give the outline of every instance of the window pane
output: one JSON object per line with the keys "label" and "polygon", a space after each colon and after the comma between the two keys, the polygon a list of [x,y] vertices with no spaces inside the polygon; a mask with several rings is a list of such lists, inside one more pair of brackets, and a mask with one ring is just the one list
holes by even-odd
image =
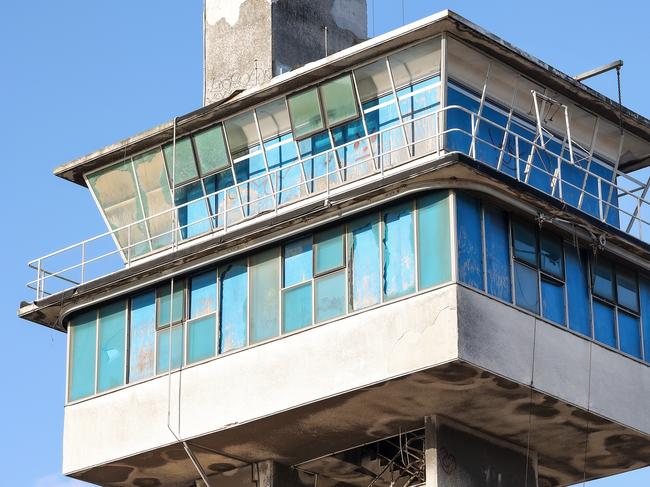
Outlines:
{"label": "window pane", "polygon": [[253,111],[249,111],[240,114],[224,122],[225,131],[231,153],[234,158],[239,157],[244,150],[251,148],[257,148],[260,144],[259,137]]}
{"label": "window pane", "polygon": [[449,192],[441,191],[417,199],[418,217],[418,245],[419,281],[420,288],[428,288],[451,280],[451,255],[450,232],[449,199]]}
{"label": "window pane", "polygon": [[310,282],[306,284],[283,291],[283,332],[288,333],[305,327],[311,325],[312,321],[312,287]]}
{"label": "window pane", "polygon": [[321,113],[318,92],[316,87],[292,96],[287,99],[293,127],[294,137],[299,138],[320,131],[325,127]]}
{"label": "window pane", "polygon": [[222,126],[221,123],[197,133],[193,136],[200,170],[203,175],[229,167],[230,163],[225,143]]}
{"label": "window pane", "polygon": [[99,313],[99,340],[98,381],[98,392],[106,391],[124,384],[126,343],[126,303],[122,301],[116,303],[100,308]]}
{"label": "window pane", "polygon": [[351,119],[358,117],[358,109],[351,75],[347,74],[338,78],[325,82],[320,87],[327,124],[332,126]]}
{"label": "window pane", "polygon": [[344,240],[343,233],[344,231],[342,225],[316,234],[314,238],[315,266],[315,273],[317,274],[344,266]]}
{"label": "window pane", "polygon": [[546,234],[542,234],[540,238],[541,248],[540,258],[542,270],[561,279],[564,279],[564,267],[562,249],[562,242],[559,238]]}
{"label": "window pane", "polygon": [[208,204],[204,194],[203,186],[200,180],[177,189],[175,192],[175,202],[176,206],[181,206],[178,210],[179,224],[181,228],[181,233],[183,238],[189,238],[209,232],[211,228],[208,210]]}
{"label": "window pane", "polygon": [[79,315],[72,319],[68,329],[71,334],[70,343],[69,400],[74,401],[94,394],[95,390],[95,373],[97,312],[93,310]]}
{"label": "window pane", "polygon": [[397,89],[438,73],[440,70],[440,38],[435,38],[394,54],[389,57],[390,66],[395,84]]}
{"label": "window pane", "polygon": [[258,120],[263,141],[279,137],[284,134],[288,133],[291,129],[286,103],[284,97],[266,104],[256,109]]}
{"label": "window pane", "polygon": [[346,291],[346,274],[344,270],[323,277],[316,280],[315,284],[316,302],[316,321],[319,322],[328,320],[344,314],[346,310],[346,301],[345,297]]}
{"label": "window pane", "polygon": [[484,215],[485,221],[486,245],[486,266],[487,288],[488,293],[501,299],[510,302],[512,301],[511,276],[508,222],[508,214],[504,211],[490,206],[486,206]]}
{"label": "window pane", "polygon": [[221,315],[220,324],[221,330],[220,337],[219,354],[242,347],[247,344],[247,314],[248,292],[247,267],[244,260],[227,266],[221,277],[221,285],[220,308]]}
{"label": "window pane", "polygon": [[640,278],[640,305],[643,330],[643,345],[646,362],[650,362],[650,282],[644,278]]}
{"label": "window pane", "polygon": [[483,258],[482,239],[481,216],[481,206],[479,200],[463,193],[457,193],[458,251],[459,280],[464,283],[479,289],[483,289]]}
{"label": "window pane", "polygon": [[618,327],[620,342],[620,349],[624,352],[637,358],[641,358],[641,342],[639,320],[637,317],[633,316],[619,310],[618,313]]}
{"label": "window pane", "polygon": [[214,313],[217,308],[217,272],[214,270],[191,278],[190,285],[190,319],[192,319],[209,314]]}
{"label": "window pane", "polygon": [[155,291],[151,291],[146,293],[135,296],[131,299],[129,345],[129,382],[135,382],[153,376],[155,372],[155,365],[154,361],[155,353],[156,307],[155,304]]}
{"label": "window pane", "polygon": [[593,302],[595,339],[602,343],[606,344],[612,347],[616,347],[616,336],[614,311],[613,307],[594,299]]}
{"label": "window pane", "polygon": [[312,258],[312,242],[311,237],[301,239],[292,242],[284,246],[284,287],[289,287],[312,278],[313,271],[312,270],[313,265]]}
{"label": "window pane", "polygon": [[215,355],[216,319],[216,315],[212,314],[188,323],[188,335],[187,364],[192,363],[206,359]]}
{"label": "window pane", "polygon": [[171,369],[173,370],[181,367],[183,359],[184,337],[184,327],[181,325],[176,325],[171,328],[167,328],[158,332],[157,343],[157,372],[160,373],[169,371],[170,359],[170,349],[171,351]]}
{"label": "window pane", "polygon": [[371,306],[380,302],[380,264],[379,241],[379,224],[376,216],[371,216],[358,219],[349,224],[350,238],[350,259],[352,275],[352,307],[356,310]]}
{"label": "window pane", "polygon": [[280,255],[279,248],[276,248],[251,256],[251,343],[256,343],[277,336],[279,332],[279,308],[280,286]]}
{"label": "window pane", "polygon": [[537,241],[536,232],[534,228],[519,222],[513,221],[513,247],[515,257],[531,264],[536,267],[537,265]]}
{"label": "window pane", "polygon": [[594,260],[592,268],[593,270],[593,293],[601,297],[612,301],[614,300],[613,283],[613,271],[611,265],[606,261],[601,258]]}
{"label": "window pane", "polygon": [[157,289],[158,297],[158,319],[157,323],[159,327],[165,326],[170,324],[170,312],[173,312],[173,322],[179,322],[185,317],[184,308],[184,280],[179,280],[174,282],[174,294],[173,311],[172,309],[170,296],[171,292],[171,284],[166,284]]}
{"label": "window pane", "polygon": [[174,146],[172,143],[165,145],[163,149],[168,173],[171,177],[173,186],[177,186],[197,177],[198,174],[195,162],[193,149],[190,137],[185,137],[176,140],[175,155],[175,162],[174,159]]}
{"label": "window pane", "polygon": [[383,290],[385,298],[389,299],[398,297],[415,291],[415,268],[413,216],[413,206],[411,202],[395,207],[384,213],[383,260]]}
{"label": "window pane", "polygon": [[564,285],[548,280],[542,279],[541,285],[542,297],[542,316],[561,325],[565,325],[565,310]]}
{"label": "window pane", "polygon": [[383,95],[392,91],[391,84],[385,59],[383,58],[373,63],[359,68],[354,71],[360,98],[362,103],[379,98]]}
{"label": "window pane", "polygon": [[514,268],[515,290],[515,304],[534,313],[539,313],[538,280],[537,271],[515,261]]}
{"label": "window pane", "polygon": [[580,254],[574,247],[566,246],[566,265],[567,271],[566,280],[568,300],[568,316],[570,329],[586,336],[591,336],[591,323],[590,300],[588,284],[588,257],[586,252],[580,251]]}
{"label": "window pane", "polygon": [[635,311],[639,310],[638,304],[637,287],[636,277],[633,273],[624,271],[617,267],[616,273],[617,289],[617,298],[618,304],[623,306],[631,310]]}

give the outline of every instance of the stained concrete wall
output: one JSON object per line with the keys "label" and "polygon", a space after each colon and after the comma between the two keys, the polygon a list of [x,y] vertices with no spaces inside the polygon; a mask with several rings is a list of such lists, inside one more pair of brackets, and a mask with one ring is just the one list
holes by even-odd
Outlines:
{"label": "stained concrete wall", "polygon": [[327,27],[327,53],[332,54],[367,39],[367,5],[365,0],[206,0],[204,33],[205,37],[205,56],[204,77],[205,81],[204,104],[210,104],[226,97],[236,90],[250,88],[267,81],[277,75],[326,56],[325,27]]}

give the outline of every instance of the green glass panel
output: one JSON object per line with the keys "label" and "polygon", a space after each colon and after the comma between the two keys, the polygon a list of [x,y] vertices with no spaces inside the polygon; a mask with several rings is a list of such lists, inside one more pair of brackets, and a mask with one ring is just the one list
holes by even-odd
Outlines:
{"label": "green glass panel", "polygon": [[97,312],[94,310],[79,315],[72,319],[68,329],[71,334],[70,343],[69,400],[73,401],[90,396],[95,393],[96,332],[97,320]]}
{"label": "green glass panel", "polygon": [[312,287],[310,282],[306,284],[283,291],[283,332],[288,333],[303,328],[312,324]]}
{"label": "green glass panel", "polygon": [[177,186],[197,177],[198,177],[197,167],[195,162],[194,153],[190,137],[184,137],[176,141],[176,157],[174,162],[174,146],[172,143],[165,145],[163,149],[168,172],[168,174],[173,175],[172,180],[173,185]]}
{"label": "green glass panel", "polygon": [[316,280],[315,285],[315,295],[316,304],[315,313],[317,322],[325,321],[340,316],[344,314],[346,310],[346,274],[344,270],[325,276]]}
{"label": "green glass panel", "polygon": [[[158,304],[157,323],[158,327],[170,325],[170,321],[176,323],[183,320],[185,314],[184,310],[185,302],[184,296],[185,286],[184,280],[179,280],[174,283],[174,294],[173,307],[172,309],[171,297],[171,284],[166,284],[157,289],[158,297]],[[173,319],[170,320],[170,312],[173,313]]]}
{"label": "green glass panel", "polygon": [[126,335],[125,331],[126,325],[126,303],[121,301],[104,307],[99,310],[99,329],[98,392],[105,391],[120,386],[124,384],[126,346],[125,339]]}
{"label": "green glass panel", "polygon": [[222,126],[221,123],[197,133],[193,137],[200,169],[202,176],[229,167],[230,163],[225,143]]}
{"label": "green glass panel", "polygon": [[296,139],[321,131],[325,127],[321,111],[319,97],[317,88],[313,88],[292,96],[287,99],[293,127],[293,132]]}
{"label": "green glass panel", "polygon": [[316,234],[314,238],[315,266],[315,273],[318,274],[344,266],[344,231],[342,225]]}
{"label": "green glass panel", "polygon": [[320,87],[327,124],[331,126],[338,124],[357,117],[358,115],[358,109],[351,75],[348,74],[324,83]]}
{"label": "green glass panel", "polygon": [[211,357],[215,355],[216,333],[216,314],[212,314],[188,323],[188,330],[187,363],[194,363]]}
{"label": "green glass panel", "polygon": [[182,364],[183,357],[184,335],[184,328],[182,325],[172,326],[170,334],[170,327],[158,332],[157,341],[157,373],[168,372],[170,363],[170,349],[171,351],[171,366],[172,370],[180,368]]}
{"label": "green glass panel", "polygon": [[450,231],[449,201],[447,192],[432,193],[417,200],[418,216],[418,245],[419,283],[420,288],[428,288],[451,280],[451,254]]}
{"label": "green glass panel", "polygon": [[279,247],[251,256],[251,342],[256,343],[277,336],[279,332],[279,327],[280,265],[280,256]]}

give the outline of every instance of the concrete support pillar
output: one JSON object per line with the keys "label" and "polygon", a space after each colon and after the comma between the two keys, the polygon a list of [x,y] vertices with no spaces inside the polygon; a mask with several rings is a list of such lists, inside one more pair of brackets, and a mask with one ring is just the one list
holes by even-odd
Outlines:
{"label": "concrete support pillar", "polygon": [[[273,461],[265,461],[250,465],[208,477],[209,487],[314,487],[315,483],[313,475],[304,473],[285,465],[280,464]],[[196,481],[196,487],[206,487],[202,481]]]}
{"label": "concrete support pillar", "polygon": [[451,422],[439,417],[425,417],[425,445],[426,487],[537,487],[537,459],[535,454],[519,447]]}

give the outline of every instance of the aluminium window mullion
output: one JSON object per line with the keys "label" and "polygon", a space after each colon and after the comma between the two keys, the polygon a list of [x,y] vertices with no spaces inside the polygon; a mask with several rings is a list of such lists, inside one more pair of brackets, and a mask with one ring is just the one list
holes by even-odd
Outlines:
{"label": "aluminium window mullion", "polygon": [[99,367],[99,353],[100,355],[99,342],[100,327],[99,318],[99,306],[95,312],[95,329],[96,333],[95,354],[95,363],[94,390],[93,394],[98,394]]}
{"label": "aluminium window mullion", "polygon": [[485,217],[485,206],[484,202],[481,198],[480,201],[481,232],[482,260],[482,270],[483,290],[488,293],[488,284],[487,271],[488,267],[487,262],[487,239]]}
{"label": "aluminium window mullion", "polygon": [[378,167],[378,160],[375,160],[374,151],[372,144],[370,140],[370,134],[369,134],[365,115],[358,88],[355,71],[352,69],[351,73],[355,96],[357,105],[358,105],[359,114],[364,130],[365,140],[368,147],[373,166],[377,171]]}
{"label": "aluminium window mullion", "polygon": [[[384,275],[385,271],[384,266],[384,232],[385,230],[383,220],[384,222],[384,213],[382,209],[379,209],[378,212],[379,217],[378,224],[378,234],[379,256],[379,267],[380,289],[380,299],[379,303],[384,303],[385,286],[384,281],[385,276]],[[371,228],[372,230],[372,223]]]}
{"label": "aluminium window mullion", "polygon": [[418,234],[419,226],[418,222],[419,218],[419,209],[417,203],[417,198],[412,198],[412,207],[413,233],[414,252],[415,274],[415,291],[416,293],[420,291],[420,273],[419,250],[419,236]]}
{"label": "aluminium window mullion", "polygon": [[[152,251],[153,247],[152,244],[152,240],[149,229],[149,221],[148,216],[145,210],[143,200],[142,202],[142,197],[139,179],[133,162],[133,158],[129,158],[129,166],[131,170],[134,181],[136,192],[135,196],[139,204],[140,209],[142,212],[142,216],[144,220],[141,224],[144,226],[147,239],[147,246],[149,251]],[[130,246],[134,246],[133,242],[129,242]],[[130,256],[130,247],[128,250]]]}
{"label": "aluminium window mullion", "polygon": [[[260,149],[264,163],[266,171],[267,178],[269,183],[276,212],[278,207],[277,198],[276,188],[272,180],[270,168],[268,162],[266,151],[264,147],[264,142],[262,136],[261,130],[258,119],[257,110],[252,111],[257,134],[260,145]],[[262,198],[266,200],[266,197]]]}
{"label": "aluminium window mullion", "polygon": [[291,132],[291,138],[296,150],[297,158],[303,180],[304,187],[306,194],[310,194],[309,184],[307,181],[306,173],[305,173],[303,160],[299,144],[295,137],[293,129],[293,122],[291,113],[288,102],[288,97],[284,96],[285,107],[290,121]]}
{"label": "aluminium window mullion", "polygon": [[[243,219],[247,216],[244,211],[244,205],[241,193],[234,166],[235,162],[233,160],[228,139],[224,125],[223,130],[223,138],[226,149],[229,162],[230,169],[232,174],[234,187],[238,197],[239,201],[240,211]],[[229,212],[227,202],[228,198],[224,197],[225,203],[224,227],[227,227],[228,215]],[[224,191],[227,192],[228,188],[225,188]]]}
{"label": "aluminium window mullion", "polygon": [[408,140],[408,136],[401,111],[400,103],[399,102],[396,89],[393,75],[389,59],[390,58],[386,57],[386,64],[390,82],[397,109],[396,111],[398,116],[404,137],[404,142],[410,159],[413,155],[413,152],[410,145]]}

